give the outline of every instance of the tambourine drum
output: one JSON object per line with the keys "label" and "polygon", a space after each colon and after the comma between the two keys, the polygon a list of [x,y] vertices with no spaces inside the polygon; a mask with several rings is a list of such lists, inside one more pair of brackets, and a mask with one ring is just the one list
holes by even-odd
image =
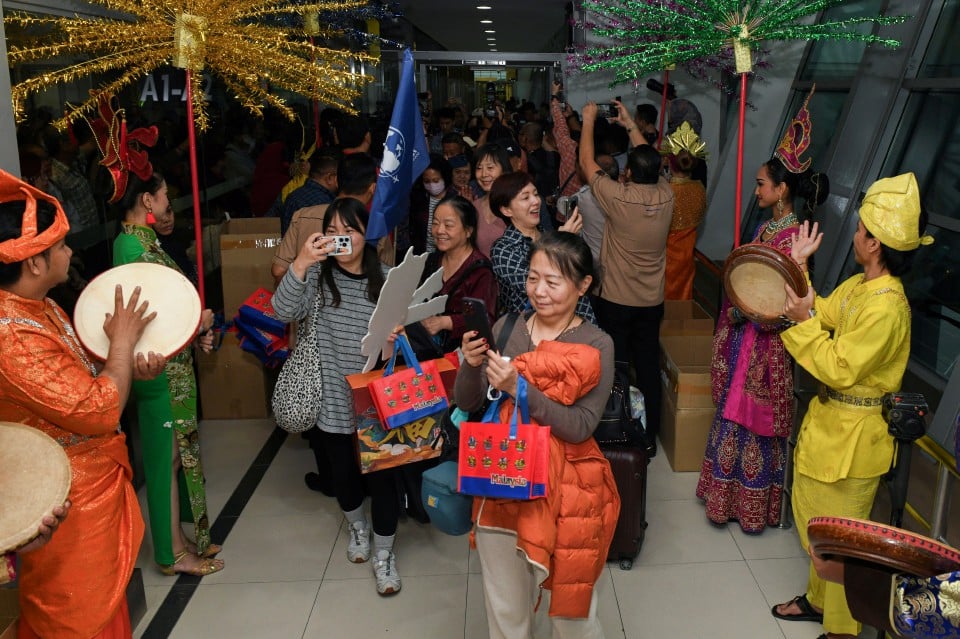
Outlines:
{"label": "tambourine drum", "polygon": [[752,320],[764,324],[774,324],[780,321],[786,299],[784,284],[789,284],[800,297],[806,296],[808,290],[804,273],[792,259],[769,245],[758,243],[749,243],[741,246],[731,252],[724,264],[723,281],[725,292],[732,303],[745,315]]}
{"label": "tambourine drum", "polygon": [[99,359],[105,360],[109,350],[109,340],[103,329],[105,315],[115,311],[115,286],[121,284],[124,302],[128,302],[135,288],[141,286],[140,302],[149,301],[147,314],[156,311],[157,317],[148,324],[135,348],[135,353],[157,352],[167,358],[181,351],[197,335],[202,309],[198,293],[190,280],[176,270],[160,264],[144,263],[131,263],[109,269],[91,281],[81,292],[75,307],[74,324],[79,338],[84,347]]}
{"label": "tambourine drum", "polygon": [[871,521],[851,518],[825,517],[815,517],[809,521],[807,530],[810,545],[818,555],[836,555],[855,558],[878,564],[884,567],[922,577],[929,577],[960,569],[960,552],[936,540],[901,529]]}
{"label": "tambourine drum", "polygon": [[52,513],[54,508],[63,504],[69,493],[72,478],[70,462],[62,447],[54,440],[36,428],[9,422],[0,422],[0,529],[0,554],[12,550],[29,541],[36,535],[43,518]]}

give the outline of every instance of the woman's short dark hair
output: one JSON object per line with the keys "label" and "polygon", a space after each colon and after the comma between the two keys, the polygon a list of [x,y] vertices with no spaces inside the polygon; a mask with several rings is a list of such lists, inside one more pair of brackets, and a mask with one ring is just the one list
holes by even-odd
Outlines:
{"label": "woman's short dark hair", "polygon": [[531,261],[536,253],[543,252],[551,263],[556,266],[564,277],[578,284],[588,276],[592,276],[592,282],[585,294],[589,293],[599,284],[600,278],[594,262],[592,253],[587,243],[578,234],[562,231],[550,231],[542,234],[538,240],[533,243],[530,254]]}
{"label": "woman's short dark hair", "polygon": [[526,173],[521,171],[503,174],[494,181],[491,187],[489,198],[490,208],[494,215],[501,219],[508,225],[512,225],[512,219],[500,212],[502,207],[508,207],[513,199],[528,185],[534,183],[532,177]]}
{"label": "woman's short dark hair", "polygon": [[135,174],[130,172],[127,187],[122,197],[115,205],[119,212],[118,218],[122,219],[126,213],[135,209],[141,197],[145,192],[155,196],[164,183],[164,178],[160,173],[154,172],[147,180],[143,180]]}
{"label": "woman's short dark hair", "polygon": [[473,159],[473,172],[475,173],[479,164],[484,160],[489,159],[500,166],[504,174],[512,172],[512,165],[510,161],[509,153],[502,145],[495,143],[488,143],[478,149],[475,153]]}
{"label": "woman's short dark hair", "polygon": [[[323,228],[325,233],[335,217],[339,217],[343,225],[350,227],[361,232],[366,230],[369,216],[365,206],[357,199],[350,197],[342,197],[334,200],[326,209],[323,220]],[[385,280],[380,265],[379,257],[375,246],[367,242],[362,242],[363,258],[362,263],[363,271],[367,278],[367,297],[372,303],[376,303]],[[331,257],[323,262],[321,268],[321,277],[332,295],[332,306],[339,307],[342,298],[333,278],[333,263],[336,259]],[[354,246],[354,251],[359,247]],[[321,288],[320,294],[324,295]]]}
{"label": "woman's short dark hair", "polygon": [[829,179],[825,173],[816,173],[809,169],[801,173],[793,173],[788,170],[780,159],[773,157],[764,164],[772,181],[775,186],[785,183],[789,192],[789,197],[803,200],[803,206],[797,217],[802,221],[812,218],[816,207],[824,202],[829,195],[830,190]]}
{"label": "woman's short dark hair", "polygon": [[468,236],[468,242],[471,247],[477,248],[477,240],[478,214],[476,209],[470,201],[458,195],[452,195],[443,199],[438,203],[437,208],[446,205],[451,207],[456,213],[461,223],[465,229],[470,229]]}
{"label": "woman's short dark hair", "polygon": [[[906,251],[894,249],[880,242],[880,260],[882,264],[892,276],[900,277],[910,270],[917,249]],[[928,215],[925,210],[921,210],[918,223],[919,236],[923,237],[928,221]],[[874,238],[875,236],[865,227],[867,238]]]}
{"label": "woman's short dark hair", "polygon": [[[26,204],[25,200],[15,200],[0,204],[0,242],[18,238],[22,236],[22,225]],[[37,232],[41,233],[52,225],[56,216],[56,209],[53,204],[43,200],[37,200]],[[9,263],[0,263],[0,286],[9,286],[17,283],[21,277],[23,261]],[[45,255],[49,250],[49,248],[40,254]]]}

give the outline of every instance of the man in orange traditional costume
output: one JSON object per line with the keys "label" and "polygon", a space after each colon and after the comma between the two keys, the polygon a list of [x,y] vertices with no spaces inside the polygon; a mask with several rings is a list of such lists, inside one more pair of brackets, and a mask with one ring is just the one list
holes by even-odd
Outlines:
{"label": "man in orange traditional costume", "polygon": [[132,379],[155,377],[163,369],[164,359],[154,354],[134,357],[134,346],[155,314],[146,315],[146,302],[138,306],[139,288],[124,305],[122,291],[117,286],[115,312],[108,314],[103,328],[110,339],[109,355],[100,370],[88,358],[63,310],[45,295],[50,289],[66,280],[72,250],[63,241],[70,226],[57,200],[0,170],[0,345],[0,420],[25,423],[42,431],[63,445],[73,468],[70,517],[60,525],[58,534],[42,549],[23,555],[19,580],[20,606],[19,639],[39,637],[63,639],[118,638],[132,636],[125,594],[145,529],[133,486],[125,438],[118,428],[120,414],[128,396]]}

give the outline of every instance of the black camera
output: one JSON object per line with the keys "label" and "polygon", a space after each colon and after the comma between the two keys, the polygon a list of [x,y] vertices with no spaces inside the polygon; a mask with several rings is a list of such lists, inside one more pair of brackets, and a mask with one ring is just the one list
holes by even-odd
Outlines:
{"label": "black camera", "polygon": [[929,408],[923,395],[918,393],[887,393],[882,400],[882,416],[888,424],[888,433],[896,439],[903,441],[914,441],[925,435],[926,429],[926,417],[929,412]]}
{"label": "black camera", "polygon": [[[664,90],[664,84],[652,78],[646,82],[646,87],[653,92],[662,95]],[[675,87],[672,82],[667,84],[667,99],[672,100],[677,98]]]}

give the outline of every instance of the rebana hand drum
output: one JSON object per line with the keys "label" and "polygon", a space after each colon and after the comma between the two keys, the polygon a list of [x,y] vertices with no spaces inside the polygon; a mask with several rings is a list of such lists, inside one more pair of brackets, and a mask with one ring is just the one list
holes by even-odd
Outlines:
{"label": "rebana hand drum", "polygon": [[193,284],[179,272],[164,265],[147,263],[131,263],[109,269],[91,281],[81,293],[75,306],[74,323],[78,337],[85,348],[97,358],[105,360],[109,350],[109,339],[103,329],[105,315],[115,311],[115,286],[121,284],[124,303],[128,302],[136,286],[141,286],[140,302],[149,301],[147,314],[156,311],[157,317],[148,324],[135,348],[135,353],[155,352],[167,357],[175,355],[191,342],[198,332],[201,315],[201,301]]}
{"label": "rebana hand drum", "polygon": [[0,421],[0,505],[0,554],[14,549],[35,538],[42,519],[65,501],[69,492],[72,476],[70,462],[62,446],[38,429],[21,424]]}
{"label": "rebana hand drum", "polygon": [[758,243],[744,244],[731,252],[724,264],[723,281],[725,292],[732,303],[748,318],[761,324],[775,324],[781,321],[786,295],[784,284],[789,284],[800,297],[807,295],[808,289],[804,273],[792,259],[769,245]]}
{"label": "rebana hand drum", "polygon": [[815,517],[810,520],[808,526],[809,544],[818,555],[835,555],[863,560],[900,572],[922,577],[929,577],[960,569],[960,553],[936,540],[898,528],[871,521],[851,518],[827,517]]}

